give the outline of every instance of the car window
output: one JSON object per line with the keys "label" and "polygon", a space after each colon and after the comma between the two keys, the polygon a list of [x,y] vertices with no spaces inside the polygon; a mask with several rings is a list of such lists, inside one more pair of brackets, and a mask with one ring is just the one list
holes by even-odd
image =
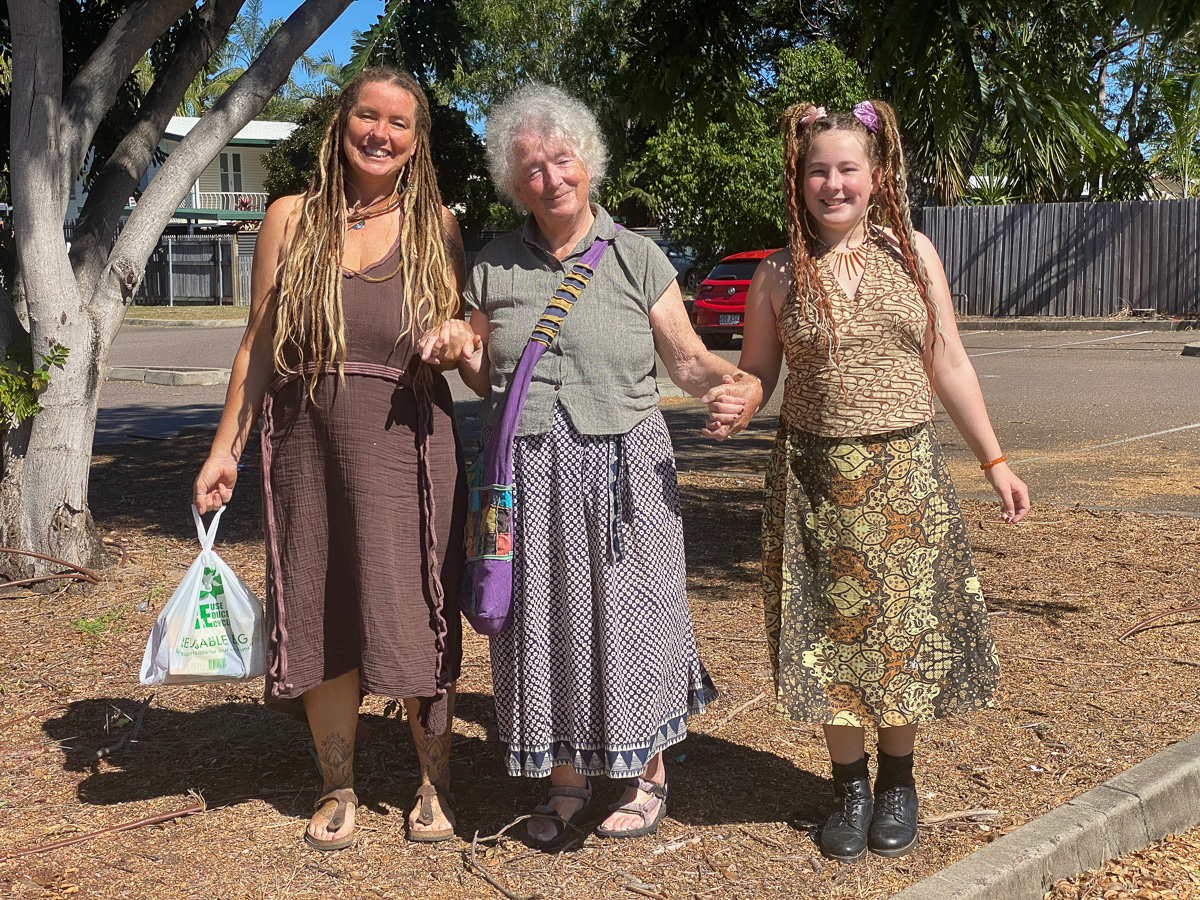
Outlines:
{"label": "car window", "polygon": [[761,260],[751,260],[739,260],[719,263],[709,274],[707,280],[714,281],[750,281]]}

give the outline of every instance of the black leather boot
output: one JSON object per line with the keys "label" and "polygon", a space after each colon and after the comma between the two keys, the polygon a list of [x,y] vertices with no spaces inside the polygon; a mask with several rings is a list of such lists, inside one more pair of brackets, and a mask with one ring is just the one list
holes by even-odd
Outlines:
{"label": "black leather boot", "polygon": [[902,757],[891,757],[879,751],[879,768],[874,790],[874,811],[868,834],[868,848],[877,855],[892,858],[905,856],[915,848],[918,836],[918,798],[912,774],[912,754]]}
{"label": "black leather boot", "polygon": [[836,805],[834,811],[827,817],[821,831],[820,848],[827,857],[843,862],[852,863],[859,861],[867,852],[867,836],[873,813],[873,804],[866,756],[860,761],[847,765],[833,764],[833,777]]}

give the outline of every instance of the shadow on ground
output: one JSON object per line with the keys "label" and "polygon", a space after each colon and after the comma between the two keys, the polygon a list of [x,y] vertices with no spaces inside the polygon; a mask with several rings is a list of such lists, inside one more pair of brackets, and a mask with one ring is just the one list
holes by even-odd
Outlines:
{"label": "shadow on ground", "polygon": [[[319,787],[319,776],[309,734],[303,724],[253,701],[221,703],[191,711],[149,706],[136,742],[106,758],[105,772],[96,766],[96,752],[119,741],[137,715],[139,704],[128,696],[83,700],[43,725],[44,733],[62,747],[64,770],[89,773],[77,786],[81,803],[98,806],[136,802],[194,791],[211,804],[259,797],[284,815],[306,820]],[[776,821],[814,816],[832,800],[828,782],[773,753],[756,750],[715,737],[693,735],[667,751],[673,819],[694,826]],[[542,800],[547,783],[506,775],[496,750],[491,696],[464,692],[455,704],[458,718],[485,725],[487,739],[455,735],[452,751],[460,834],[492,833]],[[371,733],[356,749],[356,789],[365,807],[383,816],[409,809],[420,772],[408,724],[390,716],[363,715]],[[622,784],[597,780],[597,817],[620,795]]]}

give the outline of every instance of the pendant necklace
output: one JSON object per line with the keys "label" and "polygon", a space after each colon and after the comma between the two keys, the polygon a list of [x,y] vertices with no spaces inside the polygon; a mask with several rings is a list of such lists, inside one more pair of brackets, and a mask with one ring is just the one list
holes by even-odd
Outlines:
{"label": "pendant necklace", "polygon": [[357,202],[347,213],[348,230],[360,230],[364,227],[367,220],[389,213],[397,209],[401,205],[400,192],[397,188],[390,196],[362,209]]}

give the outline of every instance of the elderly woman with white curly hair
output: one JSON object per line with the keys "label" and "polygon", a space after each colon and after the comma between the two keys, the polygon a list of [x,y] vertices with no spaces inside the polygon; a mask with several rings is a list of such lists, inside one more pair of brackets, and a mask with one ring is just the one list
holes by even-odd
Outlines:
{"label": "elderly woman with white curly hair", "polygon": [[738,429],[746,400],[762,396],[757,380],[704,349],[686,315],[673,266],[653,241],[620,228],[589,196],[604,178],[608,153],[597,122],[585,105],[554,87],[530,86],[515,93],[489,115],[486,132],[490,171],[499,191],[528,216],[521,228],[490,243],[478,256],[465,292],[474,338],[458,364],[462,377],[484,400],[481,414],[487,427],[494,425],[530,334],[559,283],[598,242],[607,244],[593,274],[533,371],[513,444],[514,476],[513,594],[510,626],[490,642],[499,735],[511,775],[550,778],[549,794],[526,824],[531,843],[548,848],[564,843],[591,814],[592,776],[626,779],[626,790],[596,831],[615,839],[653,833],[666,810],[668,791],[662,752],[686,736],[688,715],[701,712],[716,694],[699,659],[686,601],[684,546],[672,443],[660,409],[655,377],[656,349],[674,383],[697,398],[725,385],[710,407],[716,432],[721,424]]}

